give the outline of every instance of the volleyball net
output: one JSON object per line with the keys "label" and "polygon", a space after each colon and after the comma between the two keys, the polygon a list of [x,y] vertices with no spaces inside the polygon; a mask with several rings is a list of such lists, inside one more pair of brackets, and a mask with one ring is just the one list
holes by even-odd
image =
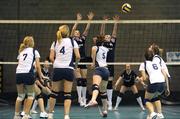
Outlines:
{"label": "volleyball net", "polygon": [[[100,27],[102,23],[106,24],[105,34],[112,34],[113,27],[114,23],[118,23],[117,37],[115,55],[115,62],[110,63],[115,66],[115,77],[117,78],[121,72],[124,68],[123,64],[124,65],[128,63],[132,65],[134,70],[138,71],[139,64],[144,61],[144,51],[150,44],[155,43],[159,45],[163,50],[162,58],[167,61],[167,52],[176,52],[179,58],[178,52],[180,52],[180,20],[122,20],[118,21],[110,20],[106,21],[102,20],[94,20],[90,21],[86,20],[78,21],[79,24],[77,28],[81,33],[85,30],[86,24],[90,22],[91,24],[87,38],[86,43],[86,52],[89,57],[93,43],[92,38],[100,33]],[[76,20],[0,20],[0,56],[1,72],[2,76],[1,80],[1,90],[4,92],[11,92],[15,90],[15,69],[17,65],[17,60],[18,50],[19,46],[23,39],[26,35],[31,35],[34,37],[36,50],[37,48],[40,53],[42,62],[49,55],[49,51],[51,44],[56,38],[56,32],[59,26],[63,24],[67,24],[72,29],[73,24],[77,22]],[[180,77],[179,75],[180,69],[180,61],[176,60],[178,61],[172,62],[167,62],[168,68],[170,73],[172,77],[171,86],[171,90],[176,91],[180,91],[180,87],[178,86]]]}

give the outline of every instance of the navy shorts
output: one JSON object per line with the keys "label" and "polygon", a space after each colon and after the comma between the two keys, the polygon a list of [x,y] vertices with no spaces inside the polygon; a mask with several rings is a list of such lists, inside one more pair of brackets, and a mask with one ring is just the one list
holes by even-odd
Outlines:
{"label": "navy shorts", "polygon": [[29,85],[33,85],[35,81],[34,74],[35,73],[17,73],[16,76],[16,84],[20,84]]}
{"label": "navy shorts", "polygon": [[74,72],[74,70],[73,69],[65,68],[54,68],[52,81],[55,81],[53,82],[58,81],[65,80],[69,81],[73,81],[75,77]]}
{"label": "navy shorts", "polygon": [[114,65],[108,65],[108,69],[110,73],[110,77],[114,77]]}
{"label": "navy shorts", "polygon": [[130,87],[134,85],[136,83],[132,82],[126,82],[124,81],[122,85],[127,86],[125,87]]}
{"label": "navy shorts", "polygon": [[99,67],[95,69],[95,71],[93,75],[98,75],[102,77],[102,80],[108,81],[109,77],[110,74],[108,69],[104,67]]}
{"label": "navy shorts", "polygon": [[149,93],[153,93],[158,92],[159,93],[163,93],[165,89],[165,83],[155,83],[153,84],[149,84],[147,88],[147,90]]}
{"label": "navy shorts", "polygon": [[[80,64],[82,62],[83,63],[92,62],[92,58],[90,57],[82,57],[80,60]],[[78,65],[78,68],[83,69],[87,69],[87,66],[85,65]]]}

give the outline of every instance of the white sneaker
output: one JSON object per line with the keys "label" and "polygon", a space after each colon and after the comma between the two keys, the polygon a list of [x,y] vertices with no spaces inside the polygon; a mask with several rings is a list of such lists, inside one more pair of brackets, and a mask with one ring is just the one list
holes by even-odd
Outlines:
{"label": "white sneaker", "polygon": [[111,111],[112,111],[113,107],[112,109],[112,104],[110,105],[108,105],[108,110]]}
{"label": "white sneaker", "polygon": [[113,110],[116,111],[118,110],[118,107],[115,106]]}
{"label": "white sneaker", "polygon": [[48,113],[48,119],[53,119],[53,113]]}
{"label": "white sneaker", "polygon": [[36,114],[39,113],[35,110],[31,110],[30,113],[32,114]]}
{"label": "white sneaker", "polygon": [[152,112],[149,117],[149,119],[157,119],[157,114],[154,112]]}
{"label": "white sneaker", "polygon": [[161,113],[157,113],[157,115],[158,119],[164,119],[164,115]]}
{"label": "white sneaker", "polygon": [[48,117],[48,114],[45,112],[41,112],[40,114],[40,118],[43,118]]}
{"label": "white sneaker", "polygon": [[13,119],[20,119],[23,118],[19,115],[15,115]]}
{"label": "white sneaker", "polygon": [[25,112],[23,111],[19,114],[23,117],[25,114]]}
{"label": "white sneaker", "polygon": [[103,116],[101,117],[107,117],[107,111],[103,111],[101,115]]}
{"label": "white sneaker", "polygon": [[93,101],[91,100],[88,104],[84,106],[85,108],[97,105],[98,104],[97,101]]}
{"label": "white sneaker", "polygon": [[80,105],[85,106],[86,104],[86,99],[84,97],[82,100],[82,104]]}
{"label": "white sneaker", "polygon": [[143,107],[141,107],[142,111],[143,111],[147,110]]}
{"label": "white sneaker", "polygon": [[29,119],[29,115],[25,114],[22,118],[23,119]]}
{"label": "white sneaker", "polygon": [[70,119],[69,115],[65,115],[64,118],[65,119]]}

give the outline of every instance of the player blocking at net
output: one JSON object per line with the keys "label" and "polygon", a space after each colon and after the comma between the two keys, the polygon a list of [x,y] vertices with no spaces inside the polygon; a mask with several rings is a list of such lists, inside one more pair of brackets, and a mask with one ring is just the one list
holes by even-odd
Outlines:
{"label": "player blocking at net", "polygon": [[92,63],[92,68],[95,68],[93,75],[92,95],[92,97],[88,104],[85,107],[93,106],[98,104],[96,100],[98,96],[98,94],[100,94],[103,107],[102,108],[103,110],[101,115],[104,117],[107,117],[107,110],[108,106],[107,101],[107,87],[108,79],[110,74],[108,69],[107,66],[107,61],[106,63],[107,58],[107,54],[109,50],[106,45],[107,45],[107,43],[104,36],[97,36],[96,44],[97,45],[92,47],[92,51],[91,53],[93,62]]}

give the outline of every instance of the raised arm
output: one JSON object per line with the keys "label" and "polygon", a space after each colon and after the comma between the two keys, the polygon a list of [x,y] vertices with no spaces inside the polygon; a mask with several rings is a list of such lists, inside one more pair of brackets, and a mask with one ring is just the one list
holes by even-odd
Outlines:
{"label": "raised arm", "polygon": [[[100,29],[100,35],[105,35],[105,23],[102,23]],[[104,20],[109,20],[108,16],[104,16],[103,19]]]}
{"label": "raised arm", "polygon": [[[73,27],[71,33],[71,35],[69,36],[73,37],[75,31],[78,25],[78,23],[76,22]],[[77,13],[77,21],[78,21],[82,19],[82,15],[79,13]]]}
{"label": "raised arm", "polygon": [[[90,28],[90,23],[87,23],[86,27],[83,33],[84,36],[87,36]],[[94,15],[94,13],[93,12],[89,12],[88,16],[87,14],[88,18],[89,21],[93,19]]]}
{"label": "raised arm", "polygon": [[[116,38],[117,36],[118,23],[116,23],[118,22],[114,23],[113,32],[112,33],[112,37]],[[113,20],[117,21],[121,18],[120,17],[119,15],[115,15],[113,18]]]}

